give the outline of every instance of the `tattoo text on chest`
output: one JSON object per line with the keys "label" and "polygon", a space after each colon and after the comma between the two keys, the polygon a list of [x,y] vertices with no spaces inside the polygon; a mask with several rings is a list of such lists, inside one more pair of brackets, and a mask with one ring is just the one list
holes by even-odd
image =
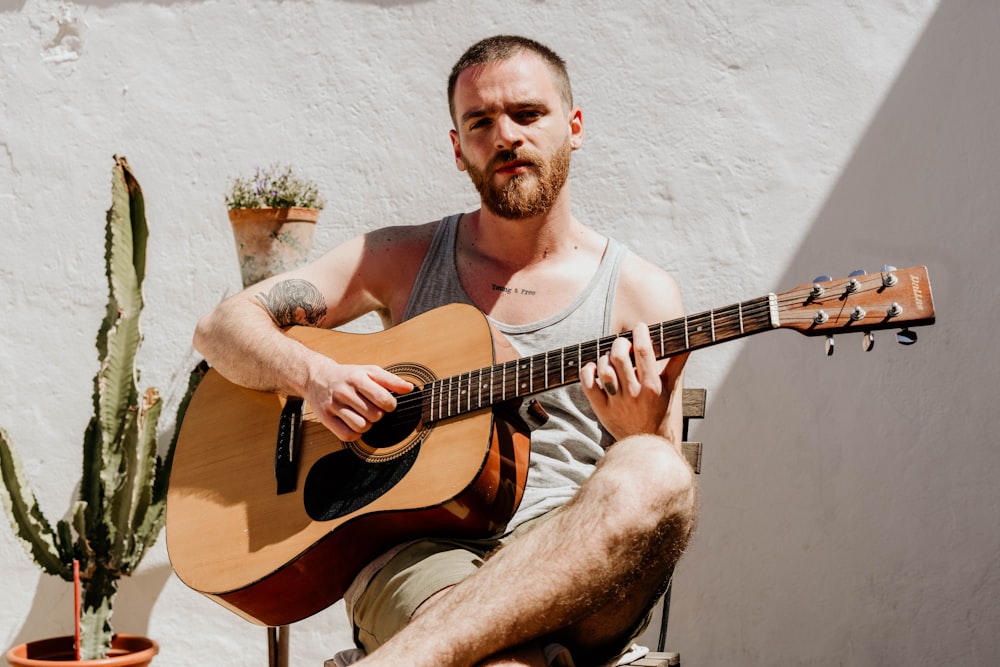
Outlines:
{"label": "tattoo text on chest", "polygon": [[535,296],[537,291],[525,289],[494,284],[492,286],[492,290],[502,292],[506,294],[513,294],[527,296]]}

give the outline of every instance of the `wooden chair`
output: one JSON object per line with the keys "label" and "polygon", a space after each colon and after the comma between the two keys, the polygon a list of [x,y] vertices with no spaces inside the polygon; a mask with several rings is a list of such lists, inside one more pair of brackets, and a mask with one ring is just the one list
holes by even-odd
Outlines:
{"label": "wooden chair", "polygon": [[[701,473],[702,453],[702,442],[688,442],[690,419],[704,419],[707,390],[698,388],[685,388],[683,398],[683,438],[682,449],[685,457],[696,474]],[[631,667],[680,667],[680,653],[672,652],[664,652],[667,631],[672,580],[667,582],[664,594],[658,639],[657,651],[648,653],[645,657],[630,664]]]}
{"label": "wooden chair", "polygon": [[[707,390],[698,388],[685,388],[683,396],[683,416],[682,451],[689,464],[697,475],[701,472],[702,454],[702,442],[688,442],[690,420],[704,418]],[[668,581],[664,591],[657,650],[629,664],[630,667],[680,667],[680,653],[664,651],[669,614],[670,594],[672,581]],[[324,667],[336,667],[332,658],[324,663]],[[284,667],[285,663],[272,663],[277,667]],[[287,628],[283,634],[287,641]],[[287,642],[284,648],[287,657]]]}

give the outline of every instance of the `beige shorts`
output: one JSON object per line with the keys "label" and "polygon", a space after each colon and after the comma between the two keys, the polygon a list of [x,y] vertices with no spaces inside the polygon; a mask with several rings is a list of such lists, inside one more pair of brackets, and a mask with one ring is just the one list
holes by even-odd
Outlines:
{"label": "beige shorts", "polygon": [[[406,624],[420,605],[436,593],[460,582],[475,572],[485,561],[491,552],[513,541],[544,522],[556,512],[551,512],[519,526],[511,533],[498,538],[482,539],[429,538],[409,544],[399,550],[373,575],[364,589],[353,602],[349,611],[354,628],[355,642],[369,654],[385,642]],[[621,647],[623,652],[648,624],[650,617],[648,613],[628,637],[623,637]]]}
{"label": "beige shorts", "polygon": [[372,577],[352,606],[351,612],[356,642],[369,653],[385,642],[407,623],[420,605],[436,593],[460,582],[475,572],[491,553],[544,521],[545,516],[526,522],[502,537],[481,539],[443,538],[429,538],[408,544],[397,552]]}

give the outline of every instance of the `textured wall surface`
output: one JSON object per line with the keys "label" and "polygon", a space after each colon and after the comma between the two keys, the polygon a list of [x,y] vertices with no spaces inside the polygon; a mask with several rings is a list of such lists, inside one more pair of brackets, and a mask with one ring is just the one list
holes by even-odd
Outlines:
{"label": "textured wall surface", "polygon": [[[781,332],[697,353],[689,364],[688,385],[709,388],[709,418],[693,435],[706,442],[699,532],[678,573],[668,642],[690,665],[995,665],[999,659],[1000,456],[996,450],[998,365],[990,334],[997,329],[998,151],[1000,4],[985,0],[882,0],[863,2],[510,0],[501,4],[455,0],[78,0],[0,0],[0,422],[18,446],[45,511],[58,519],[72,501],[96,360],[94,338],[105,304],[102,252],[113,153],[127,156],[145,190],[151,232],[141,378],[175,400],[195,355],[189,341],[196,319],[240,284],[222,196],[231,177],[273,162],[289,162],[319,182],[329,201],[317,231],[317,251],[378,225],[425,221],[476,205],[471,186],[451,163],[444,81],[451,64],[471,41],[496,32],[521,32],[549,44],[568,59],[588,135],[571,177],[577,216],[675,273],[692,312],[858,269],[928,264],[940,316],[915,348],[901,348],[884,333],[869,354],[855,337],[842,337],[832,360],[824,357],[822,341]],[[172,575],[163,538],[137,575],[123,584],[115,619],[118,631],[149,634],[163,646],[157,664],[265,665],[265,633],[186,588]],[[0,644],[71,632],[71,587],[38,573],[5,527],[0,530]],[[317,665],[351,641],[339,604],[294,627],[292,664]]]}

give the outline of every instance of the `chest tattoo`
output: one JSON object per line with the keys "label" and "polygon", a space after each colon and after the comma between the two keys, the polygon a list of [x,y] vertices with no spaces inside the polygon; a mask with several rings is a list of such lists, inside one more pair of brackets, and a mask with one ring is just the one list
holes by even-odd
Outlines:
{"label": "chest tattoo", "polygon": [[509,295],[534,296],[536,295],[536,291],[522,288],[492,284],[492,291],[502,292]]}

